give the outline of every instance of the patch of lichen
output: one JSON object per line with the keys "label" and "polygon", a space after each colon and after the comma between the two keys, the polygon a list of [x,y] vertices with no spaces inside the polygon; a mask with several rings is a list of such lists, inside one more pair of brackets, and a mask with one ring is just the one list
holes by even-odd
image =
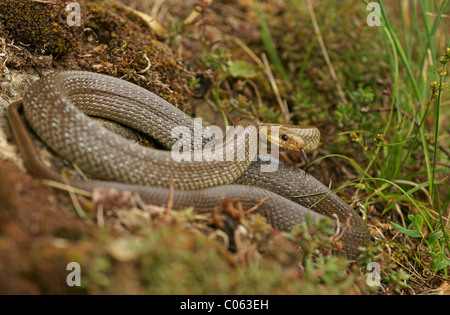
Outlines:
{"label": "patch of lichen", "polygon": [[184,95],[182,77],[179,67],[169,51],[153,38],[149,29],[145,26],[140,18],[113,2],[105,2],[98,0],[85,0],[79,2],[83,11],[89,12],[89,18],[85,25],[95,33],[95,60],[88,61],[88,68],[102,73],[126,79],[150,90],[162,97],[177,107],[184,109],[187,99]]}
{"label": "patch of lichen", "polygon": [[74,26],[69,26],[67,22],[67,13],[62,6],[44,4],[33,2],[30,0],[0,0],[0,22],[3,26],[3,30],[7,32],[9,36],[14,39],[16,43],[22,43],[26,45],[30,45],[37,51],[44,51],[55,55],[64,53],[73,48],[80,38],[80,27]]}

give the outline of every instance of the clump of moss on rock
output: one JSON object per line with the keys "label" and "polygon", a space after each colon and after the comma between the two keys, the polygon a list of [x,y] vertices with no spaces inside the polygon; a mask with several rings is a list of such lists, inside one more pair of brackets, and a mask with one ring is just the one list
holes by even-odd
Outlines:
{"label": "clump of moss on rock", "polygon": [[113,2],[105,2],[98,0],[80,0],[81,9],[89,13],[89,18],[86,22],[86,27],[95,34],[96,51],[88,62],[88,69],[125,79],[148,89],[162,97],[175,106],[186,111],[186,104],[187,98],[183,89],[182,72],[168,49],[154,38],[152,33],[139,17]]}
{"label": "clump of moss on rock", "polygon": [[141,19],[114,2],[107,2],[99,0],[78,0],[81,12],[81,26],[70,26],[67,20],[69,12],[65,12],[65,6],[45,3],[38,3],[31,0],[0,0],[0,36],[26,46],[32,52],[51,54],[56,57],[65,56],[61,58],[54,58],[53,66],[57,68],[66,68],[86,70],[118,77],[137,84],[161,96],[178,108],[187,111],[187,98],[183,89],[184,84],[180,67],[170,53],[152,36],[151,32]]}
{"label": "clump of moss on rock", "polygon": [[3,30],[12,38],[16,41],[31,46],[38,51],[42,51],[56,55],[65,53],[78,42],[81,36],[81,26],[70,26],[67,22],[67,13],[63,6],[38,3],[28,0],[0,0],[0,22],[3,26]]}

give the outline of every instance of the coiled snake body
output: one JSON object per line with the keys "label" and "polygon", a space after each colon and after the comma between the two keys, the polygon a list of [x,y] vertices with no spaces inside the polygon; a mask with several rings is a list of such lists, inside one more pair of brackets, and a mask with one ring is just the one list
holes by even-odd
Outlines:
{"label": "coiled snake body", "polygon": [[[253,207],[264,197],[270,196],[257,210],[276,228],[287,231],[294,225],[304,221],[307,215],[314,217],[326,216],[334,220],[338,218],[342,226],[349,224],[342,238],[343,250],[349,259],[358,255],[358,248],[368,242],[369,236],[367,225],[348,205],[312,176],[272,158],[268,161],[253,161],[254,146],[247,140],[240,144],[248,146],[243,160],[175,162],[169,151],[146,148],[133,143],[101,127],[84,114],[99,116],[120,122],[149,135],[169,148],[177,141],[170,134],[174,127],[184,126],[190,131],[197,127],[192,118],[154,94],[131,83],[104,75],[79,71],[66,71],[51,74],[35,82],[24,95],[23,104],[25,117],[31,127],[46,144],[58,154],[103,181],[70,181],[73,186],[89,190],[98,187],[114,187],[120,190],[136,191],[144,201],[155,204],[167,203],[169,178],[172,174],[175,188],[173,209],[194,205],[198,211],[209,211],[218,205],[224,197],[239,198],[245,207]],[[17,102],[8,107],[8,119],[29,171],[37,177],[62,181],[60,175],[44,166],[40,160],[19,114],[22,102]],[[205,129],[203,142],[194,144],[193,151],[210,140],[221,146]],[[278,168],[273,172],[261,172],[261,167],[268,163],[277,164]],[[300,195],[305,197],[293,198]]]}

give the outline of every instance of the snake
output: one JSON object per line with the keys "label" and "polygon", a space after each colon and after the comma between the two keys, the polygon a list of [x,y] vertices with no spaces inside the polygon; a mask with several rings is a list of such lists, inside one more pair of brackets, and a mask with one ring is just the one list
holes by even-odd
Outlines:
{"label": "snake", "polygon": [[[69,179],[69,185],[91,191],[97,187],[113,188],[137,193],[144,202],[157,205],[166,205],[172,189],[173,209],[180,209],[192,206],[199,212],[213,211],[226,198],[239,199],[245,209],[257,206],[257,210],[274,228],[289,232],[293,226],[304,223],[308,219],[330,218],[336,231],[342,230],[340,235],[341,253],[349,259],[355,259],[360,253],[359,248],[364,246],[371,240],[367,224],[350,206],[313,176],[274,157],[263,157],[258,154],[252,136],[259,135],[255,123],[244,122],[221,139],[197,123],[194,119],[159,96],[133,83],[106,75],[84,71],[66,71],[53,72],[35,81],[26,91],[22,99],[9,105],[7,115],[15,140],[24,159],[24,164],[31,174],[39,178],[67,182],[59,173],[46,166],[41,160],[21,113],[28,124],[41,140],[57,154],[80,168],[96,179],[88,180]],[[320,135],[315,127],[293,127],[285,132],[282,126],[278,134],[265,133],[265,137],[271,137],[274,142],[287,142],[300,148],[303,152],[313,150],[318,144]],[[98,116],[118,122],[148,135],[165,146],[166,150],[145,147],[128,140],[104,128],[92,120],[89,116]],[[211,160],[197,160],[195,154],[212,142]],[[239,158],[235,149],[231,159],[224,158],[230,144],[246,150]],[[173,134],[176,128],[191,134],[197,130],[203,135],[199,139]],[[183,159],[174,159],[185,147],[189,149]],[[273,165],[277,166],[269,172],[262,170]]]}

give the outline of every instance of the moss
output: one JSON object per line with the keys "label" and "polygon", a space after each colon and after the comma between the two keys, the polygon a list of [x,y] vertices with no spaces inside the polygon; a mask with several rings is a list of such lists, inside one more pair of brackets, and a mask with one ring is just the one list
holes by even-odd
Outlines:
{"label": "moss", "polygon": [[[85,25],[96,34],[96,44],[98,48],[96,60],[90,62],[92,70],[125,79],[144,87],[161,96],[178,108],[185,109],[187,99],[184,94],[182,76],[174,58],[153,37],[145,24],[134,14],[124,10],[113,2],[105,2],[98,0],[79,1],[82,9],[91,15]],[[148,70],[142,73],[143,68]]]}
{"label": "moss", "polygon": [[67,269],[69,263],[74,262],[83,264],[86,250],[82,243],[76,243],[68,245],[57,245],[57,242],[41,240],[32,243],[27,254],[31,262],[31,268],[24,276],[38,286],[41,294],[87,294],[87,289],[83,284],[82,271],[80,267],[81,275],[81,286],[69,286],[66,282],[71,271]]}
{"label": "moss", "polygon": [[67,14],[62,6],[58,6],[32,2],[29,0],[0,0],[0,5],[2,14],[0,14],[0,23],[11,38],[18,42],[30,45],[37,51],[43,51],[53,54],[61,54],[66,52],[78,42],[80,38],[80,27],[74,26],[69,26],[66,20]]}
{"label": "moss", "polygon": [[[77,68],[77,64],[83,69],[117,77],[130,81],[159,94],[174,105],[182,109],[186,109],[186,99],[183,89],[183,80],[178,66],[172,56],[152,37],[151,32],[136,15],[127,11],[113,2],[106,2],[98,0],[77,0],[81,10],[81,26],[69,26],[67,22],[67,13],[63,6],[38,3],[27,0],[0,0],[0,36],[28,45],[30,50],[39,53],[51,54],[55,56],[53,65],[57,68]],[[93,39],[88,39],[93,34]],[[142,72],[143,68],[148,71]]]}
{"label": "moss", "polygon": [[[126,238],[112,239],[110,235],[103,235],[104,240],[99,240],[82,268],[87,271],[83,279],[87,285],[89,293],[102,294],[127,294],[135,292],[150,294],[351,294],[367,290],[359,279],[358,270],[347,271],[348,265],[345,259],[338,257],[322,257],[313,265],[318,269],[302,270],[298,269],[299,253],[297,246],[266,226],[262,227],[255,218],[254,224],[259,226],[259,230],[249,234],[249,238],[241,235],[241,240],[247,244],[245,251],[234,255],[228,251],[215,239],[166,222],[147,231],[141,231],[141,238]],[[336,280],[335,285],[327,285],[326,281],[334,283],[330,280]],[[126,248],[127,255],[118,255]]]}

